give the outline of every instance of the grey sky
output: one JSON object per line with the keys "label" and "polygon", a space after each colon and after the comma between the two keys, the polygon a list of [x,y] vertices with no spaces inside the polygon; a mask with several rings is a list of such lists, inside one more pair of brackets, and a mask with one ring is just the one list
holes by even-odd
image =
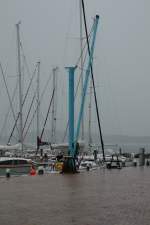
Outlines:
{"label": "grey sky", "polygon": [[[97,36],[94,63],[95,77],[97,85],[98,97],[100,105],[101,117],[104,134],[149,135],[150,135],[150,124],[149,120],[150,110],[150,106],[149,102],[150,96],[150,70],[149,66],[150,52],[149,39],[150,41],[150,32],[149,25],[150,17],[149,13],[150,7],[150,0],[85,0],[89,27],[92,23],[92,19],[96,14],[100,14],[101,18]],[[42,64],[42,77],[41,86],[43,86],[53,66],[59,65],[59,75],[61,75],[61,86],[66,88],[67,76],[64,66],[76,63],[79,52],[79,8],[78,4],[79,0],[15,0],[0,0],[0,27],[1,31],[0,40],[0,59],[4,67],[8,64],[8,74],[16,74],[16,37],[15,24],[21,19],[21,34],[22,40],[31,71],[32,71],[36,62],[40,59]],[[1,118],[4,118],[4,114],[7,105],[2,92],[6,91],[1,83],[0,99],[4,107],[0,111]]]}

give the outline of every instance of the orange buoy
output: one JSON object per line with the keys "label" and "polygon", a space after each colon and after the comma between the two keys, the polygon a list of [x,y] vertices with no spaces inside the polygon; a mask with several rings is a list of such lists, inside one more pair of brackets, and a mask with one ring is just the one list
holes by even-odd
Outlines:
{"label": "orange buoy", "polygon": [[32,167],[31,166],[30,175],[32,176],[36,175],[36,170]]}

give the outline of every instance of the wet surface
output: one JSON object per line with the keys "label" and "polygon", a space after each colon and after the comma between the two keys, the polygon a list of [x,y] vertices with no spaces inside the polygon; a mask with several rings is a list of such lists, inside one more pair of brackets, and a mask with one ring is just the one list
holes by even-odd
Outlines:
{"label": "wet surface", "polygon": [[0,180],[0,225],[83,225],[150,225],[150,168],[138,168],[124,168],[121,170],[113,169],[115,170],[99,169],[88,172],[83,172],[79,174],[70,175],[52,174],[40,176],[11,177],[10,179],[2,178]]}

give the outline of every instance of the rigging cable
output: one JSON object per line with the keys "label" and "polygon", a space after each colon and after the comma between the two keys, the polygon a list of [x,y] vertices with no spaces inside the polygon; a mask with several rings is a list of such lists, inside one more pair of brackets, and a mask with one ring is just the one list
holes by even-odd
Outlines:
{"label": "rigging cable", "polygon": [[[34,77],[36,73],[35,73],[37,68],[37,64],[36,66],[32,76],[30,80],[30,82],[28,86],[27,90],[22,103],[22,107],[23,107],[28,94],[32,83]],[[9,137],[7,144],[9,144],[11,139],[16,126],[20,115],[20,114],[19,112],[15,121],[15,123],[13,127],[12,131]]]}
{"label": "rigging cable", "polygon": [[[55,91],[55,87],[53,90],[53,91],[50,101],[50,102],[47,113],[44,123],[42,131],[40,136],[40,140],[41,142],[45,129],[45,128],[49,114],[52,103]],[[38,151],[38,147],[37,146],[36,154],[37,156]]]}
{"label": "rigging cable", "polygon": [[[15,113],[13,107],[11,99],[8,88],[4,73],[1,63],[0,62],[0,67],[2,75],[6,90],[8,96],[9,102],[13,116],[15,122],[16,120]],[[18,135],[19,133],[18,127],[17,126]]]}
{"label": "rigging cable", "polygon": [[36,95],[35,93],[34,95],[31,102],[28,112],[26,118],[23,128],[23,133],[26,126],[30,113],[35,99]]}
{"label": "rigging cable", "polygon": [[[2,128],[0,132],[0,139],[2,136],[2,134],[6,126],[8,119],[9,114],[11,109],[9,105],[9,107],[5,117]],[[18,83],[17,81],[15,88],[13,92],[12,99],[11,98],[12,103],[13,103],[15,95],[16,95],[16,92],[18,87]]]}
{"label": "rigging cable", "polygon": [[31,77],[31,75],[27,61],[26,57],[24,53],[24,49],[21,41],[20,42],[20,46],[22,50],[23,55],[23,59],[28,73],[29,77]]}
{"label": "rigging cable", "polygon": [[50,110],[52,102],[54,95],[55,91],[55,87],[53,90],[53,91],[50,101],[50,102],[47,113],[46,117],[43,128],[41,134],[40,139],[42,139],[45,128],[48,117]]}
{"label": "rigging cable", "polygon": [[[29,130],[35,116],[37,111],[38,106],[36,106],[36,108],[31,119],[29,124],[24,135],[23,139],[25,139],[26,136]],[[39,104],[39,106],[42,100],[46,90],[51,79],[52,75],[50,76],[49,77],[44,88],[40,98]]]}

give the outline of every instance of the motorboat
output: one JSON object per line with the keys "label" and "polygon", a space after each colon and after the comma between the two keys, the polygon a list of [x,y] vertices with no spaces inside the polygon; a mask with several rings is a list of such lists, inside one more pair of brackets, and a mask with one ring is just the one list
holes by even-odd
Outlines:
{"label": "motorboat", "polygon": [[106,161],[106,168],[109,169],[114,169],[112,168],[117,169],[121,169],[123,165],[123,161],[119,159],[118,155],[112,155],[112,158],[108,161]]}
{"label": "motorboat", "polygon": [[90,160],[85,160],[81,161],[80,165],[79,166],[79,170],[87,170],[88,171],[92,169],[92,170],[97,168],[98,167],[98,163],[97,165],[95,161],[91,159],[92,160],[88,159]]}
{"label": "motorboat", "polygon": [[30,159],[21,158],[15,157],[1,157],[0,160],[0,176],[4,175],[6,174],[6,170],[10,169],[9,170],[11,175],[18,175],[29,174],[32,166],[34,165],[34,162]]}

